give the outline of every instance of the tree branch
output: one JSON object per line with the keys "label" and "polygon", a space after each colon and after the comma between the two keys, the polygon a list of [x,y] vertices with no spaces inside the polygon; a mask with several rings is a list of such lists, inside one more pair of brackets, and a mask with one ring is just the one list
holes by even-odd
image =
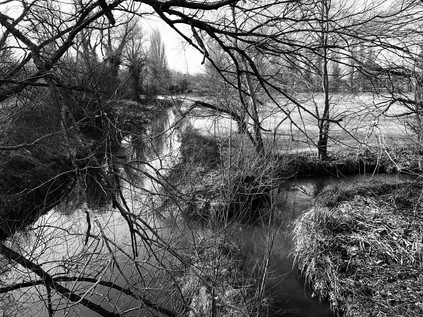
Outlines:
{"label": "tree branch", "polygon": [[117,317],[121,314],[113,313],[105,309],[100,305],[96,304],[89,300],[76,294],[60,284],[49,274],[43,270],[41,266],[31,261],[20,254],[9,248],[2,243],[0,243],[0,254],[4,256],[8,259],[13,261],[30,270],[41,278],[43,282],[43,284],[55,290],[59,294],[73,302],[78,302],[93,311],[96,312],[102,316],[111,317]]}
{"label": "tree branch", "polygon": [[9,145],[11,146],[5,145],[0,145],[0,151],[10,151],[19,150],[19,149],[32,147],[34,146],[41,141],[48,138],[52,136],[57,133],[50,133],[50,134],[42,136],[34,141],[30,143],[23,143],[16,145]]}
{"label": "tree branch", "polygon": [[[138,300],[142,301],[142,304],[149,308],[151,308],[158,312],[172,317],[176,317],[178,315],[176,313],[170,310],[152,302],[144,298],[142,298],[132,291],[130,289],[122,287],[112,282],[108,281],[98,280],[94,278],[89,277],[77,276],[62,276],[54,278],[54,282],[84,282],[96,284],[114,289],[121,292],[126,295],[130,296]],[[34,280],[36,281],[31,281],[19,283],[9,286],[0,288],[0,294],[5,293],[23,288],[33,287],[39,285],[46,285],[46,280]]]}

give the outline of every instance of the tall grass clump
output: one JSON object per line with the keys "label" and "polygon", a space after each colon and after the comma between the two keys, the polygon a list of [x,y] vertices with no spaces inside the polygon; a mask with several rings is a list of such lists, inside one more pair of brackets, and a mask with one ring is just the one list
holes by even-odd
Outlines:
{"label": "tall grass clump", "polygon": [[222,154],[224,158],[221,168],[222,172],[222,178],[225,185],[221,194],[226,206],[225,214],[228,218],[253,223],[268,220],[273,210],[275,194],[277,196],[278,189],[287,178],[286,174],[279,172],[282,170],[281,166],[288,163],[279,157],[270,153],[263,155],[258,155],[247,140],[241,138],[236,140],[226,140],[228,146],[223,149]]}
{"label": "tall grass clump", "polygon": [[257,276],[250,271],[244,269],[248,262],[243,253],[239,245],[233,241],[222,231],[211,231],[203,230],[198,233],[198,238],[190,247],[187,257],[192,265],[184,269],[182,274],[178,279],[182,295],[187,303],[187,316],[250,316],[259,310],[261,305],[257,305],[256,296]]}
{"label": "tall grass clump", "polygon": [[[373,193],[368,185],[366,190],[349,197],[340,191],[332,191],[331,197],[338,203],[328,205],[327,197],[295,221],[293,234],[294,244],[292,253],[295,265],[304,276],[320,300],[328,300],[333,311],[343,316],[417,316],[423,313],[423,294],[421,290],[423,282],[420,272],[423,265],[423,241],[421,185],[409,183],[386,187],[376,182]],[[384,194],[377,194],[381,188],[385,188]]]}

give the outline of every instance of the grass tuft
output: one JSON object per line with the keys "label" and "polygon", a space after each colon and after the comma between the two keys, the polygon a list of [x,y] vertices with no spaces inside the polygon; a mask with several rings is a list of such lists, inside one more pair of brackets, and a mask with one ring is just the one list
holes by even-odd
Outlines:
{"label": "grass tuft", "polygon": [[[321,202],[301,216],[294,224],[294,247],[292,253],[294,262],[320,299],[329,300],[332,310],[347,317],[352,316],[418,316],[423,314],[423,278],[420,273],[423,267],[423,211],[421,200],[422,186],[414,184],[403,184],[399,186],[387,186],[387,184],[376,184],[372,193],[369,185],[362,186],[365,190],[343,198],[335,205]],[[382,195],[375,194],[388,187],[391,188]],[[404,196],[409,204],[402,203]],[[336,197],[343,194],[338,191]],[[403,195],[408,192],[408,196]]]}

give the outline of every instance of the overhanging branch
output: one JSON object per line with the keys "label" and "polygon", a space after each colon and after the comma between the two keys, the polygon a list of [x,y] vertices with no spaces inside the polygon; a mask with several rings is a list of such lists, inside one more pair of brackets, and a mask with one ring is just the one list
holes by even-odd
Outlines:
{"label": "overhanging branch", "polygon": [[102,316],[109,317],[117,317],[121,315],[119,314],[108,311],[101,306],[85,298],[78,295],[60,284],[49,274],[39,265],[33,262],[26,258],[22,255],[9,248],[1,242],[0,245],[0,254],[4,256],[8,259],[13,261],[30,270],[41,278],[44,284],[54,290],[61,295],[66,298],[73,302],[79,302],[79,303]]}
{"label": "overhanging branch", "polygon": [[[176,317],[178,315],[176,313],[170,310],[156,304],[144,298],[141,299],[140,297],[129,289],[121,286],[109,281],[98,280],[94,278],[89,277],[73,276],[62,276],[54,278],[54,282],[82,282],[91,283],[111,288],[121,292],[126,295],[130,296],[136,299],[141,301],[144,306],[151,308],[158,312],[172,317]],[[5,293],[16,290],[35,286],[40,285],[46,285],[46,280],[34,280],[36,281],[31,281],[19,283],[9,286],[0,288],[0,293]]]}

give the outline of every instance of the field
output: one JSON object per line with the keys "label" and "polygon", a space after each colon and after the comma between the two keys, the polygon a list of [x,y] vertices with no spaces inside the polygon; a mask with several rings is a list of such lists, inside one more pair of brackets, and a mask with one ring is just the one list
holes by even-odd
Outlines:
{"label": "field", "polygon": [[[338,94],[331,97],[331,107],[330,116],[333,121],[330,126],[329,140],[329,150],[343,148],[359,149],[364,147],[383,148],[411,143],[416,139],[415,134],[410,128],[406,121],[413,120],[407,108],[396,103],[389,106],[389,100],[369,94],[353,95],[344,95]],[[298,150],[302,151],[307,150],[314,151],[318,136],[318,120],[315,113],[321,113],[324,100],[322,95],[311,96],[305,95],[298,98],[301,102],[302,109],[282,98],[278,99],[278,105],[270,103],[260,109],[262,132],[269,143],[277,145],[279,149]],[[227,115],[207,110],[197,111],[189,116],[190,123],[203,134],[218,136],[227,136],[237,132],[237,124]],[[188,108],[196,99],[187,98],[184,102],[184,109]],[[248,123],[252,125],[252,119]]]}

